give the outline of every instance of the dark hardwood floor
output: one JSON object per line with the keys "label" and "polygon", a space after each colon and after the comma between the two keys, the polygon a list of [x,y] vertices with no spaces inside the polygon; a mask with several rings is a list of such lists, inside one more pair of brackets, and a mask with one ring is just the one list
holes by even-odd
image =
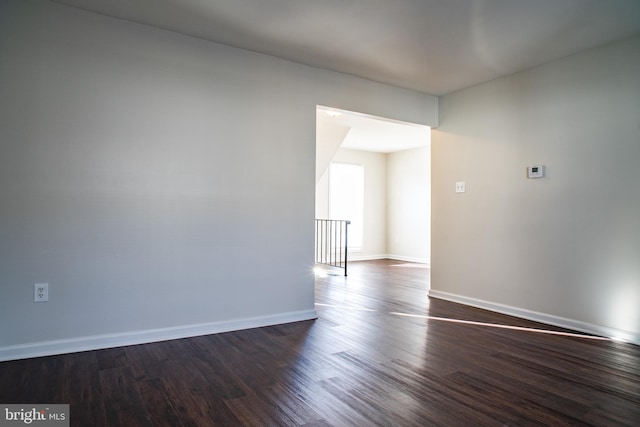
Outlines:
{"label": "dark hardwood floor", "polygon": [[[350,277],[330,276],[316,280],[317,320],[166,342],[0,363],[0,403],[70,403],[72,426],[527,426],[591,425],[596,426],[640,426],[640,347],[606,340],[531,331],[526,327],[559,332],[563,330],[427,297],[428,270],[417,264],[383,260],[350,264]],[[499,328],[494,325],[510,325],[526,329]]]}

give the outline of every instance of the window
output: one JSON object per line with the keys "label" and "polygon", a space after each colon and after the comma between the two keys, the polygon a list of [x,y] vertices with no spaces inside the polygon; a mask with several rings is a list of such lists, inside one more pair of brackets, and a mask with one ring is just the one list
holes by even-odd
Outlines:
{"label": "window", "polygon": [[362,247],[363,241],[364,194],[364,169],[362,165],[339,163],[331,163],[329,173],[329,218],[336,220],[347,220],[351,221],[348,237],[349,241],[348,247],[356,249]]}

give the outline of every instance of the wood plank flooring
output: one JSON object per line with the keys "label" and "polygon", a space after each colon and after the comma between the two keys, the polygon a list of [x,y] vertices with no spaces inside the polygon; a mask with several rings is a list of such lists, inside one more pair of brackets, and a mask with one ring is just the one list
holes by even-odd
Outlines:
{"label": "wood plank flooring", "polygon": [[563,330],[427,297],[428,271],[420,265],[387,260],[351,263],[349,278],[330,275],[316,281],[318,320],[158,343],[0,363],[0,403],[70,403],[72,426],[525,426],[640,426],[640,347],[617,342],[496,327],[484,323],[562,332]]}

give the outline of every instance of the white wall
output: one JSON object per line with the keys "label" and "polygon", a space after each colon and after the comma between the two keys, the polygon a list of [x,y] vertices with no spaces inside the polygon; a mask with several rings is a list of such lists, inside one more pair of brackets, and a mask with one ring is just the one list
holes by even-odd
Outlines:
{"label": "white wall", "polygon": [[[449,95],[441,98],[441,126],[432,133],[432,295],[453,299],[592,331],[621,336],[640,342],[640,115],[640,37],[635,37]],[[547,177],[531,181],[525,177],[525,166],[538,163],[546,165]],[[454,194],[454,182],[466,180],[467,193]]]}
{"label": "white wall", "polygon": [[[351,128],[347,126],[337,125],[328,121],[329,117],[324,110],[318,109],[316,113],[316,185],[327,171],[332,160]],[[322,218],[327,218],[326,213]]]}
{"label": "white wall", "polygon": [[[216,44],[43,1],[6,1],[0,7],[0,360],[224,330],[314,317],[312,268],[315,167],[315,111],[319,104],[430,125],[437,125],[437,98]],[[33,304],[33,283],[50,283],[50,302]]]}
{"label": "white wall", "polygon": [[431,185],[430,180],[430,146],[391,153],[387,155],[387,251],[390,258],[424,263],[428,264],[430,259],[430,215],[431,211],[430,200]]}

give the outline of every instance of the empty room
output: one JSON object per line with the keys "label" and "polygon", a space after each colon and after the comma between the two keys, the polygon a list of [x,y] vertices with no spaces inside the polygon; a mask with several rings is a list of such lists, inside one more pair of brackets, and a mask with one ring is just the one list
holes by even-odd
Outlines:
{"label": "empty room", "polygon": [[[348,1],[236,0],[0,0],[0,425],[119,426],[472,426],[547,425],[638,426],[640,415],[640,2],[633,0],[446,0]],[[319,223],[349,222],[350,243],[331,240],[340,262],[327,267],[318,257]],[[408,146],[397,133],[375,148],[384,128],[397,126],[421,131],[417,145]],[[349,145],[365,120],[381,122],[355,145]]]}

